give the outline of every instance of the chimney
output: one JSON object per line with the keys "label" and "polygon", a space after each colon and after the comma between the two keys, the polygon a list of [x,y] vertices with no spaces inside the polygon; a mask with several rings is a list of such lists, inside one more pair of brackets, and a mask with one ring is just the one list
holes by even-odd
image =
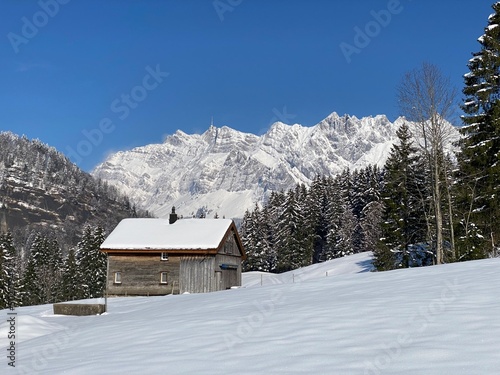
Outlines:
{"label": "chimney", "polygon": [[169,224],[172,224],[176,222],[178,218],[177,214],[175,212],[175,206],[173,206],[172,209],[172,213],[170,215],[169,220]]}

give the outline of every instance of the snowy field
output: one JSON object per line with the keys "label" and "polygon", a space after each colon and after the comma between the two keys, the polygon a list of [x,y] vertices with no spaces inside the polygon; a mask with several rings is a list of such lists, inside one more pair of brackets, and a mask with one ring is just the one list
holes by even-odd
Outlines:
{"label": "snowy field", "polygon": [[9,367],[6,355],[8,328],[6,309],[1,311],[0,342],[3,352],[0,367],[0,374],[234,374],[400,374],[451,375],[500,374],[500,259],[496,259],[380,273],[366,272],[370,267],[366,253],[294,272],[290,283],[290,274],[279,277],[261,277],[257,272],[245,276],[247,287],[209,294],[188,295],[142,298],[117,298],[109,300],[109,312],[101,316],[83,317],[53,316],[51,305],[16,308],[16,368]]}

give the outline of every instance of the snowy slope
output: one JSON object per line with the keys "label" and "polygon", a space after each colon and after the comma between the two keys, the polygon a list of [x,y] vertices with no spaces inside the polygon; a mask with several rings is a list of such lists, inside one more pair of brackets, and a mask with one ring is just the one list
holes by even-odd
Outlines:
{"label": "snowy slope", "polygon": [[[243,374],[320,374],[349,375],[358,374],[495,375],[500,367],[498,349],[500,342],[500,304],[498,300],[500,258],[464,263],[380,273],[369,272],[317,278],[293,283],[236,289],[216,293],[145,298],[118,298],[109,300],[109,313],[101,316],[83,317],[53,316],[49,305],[16,309],[18,333],[16,368],[9,368],[3,355],[2,374],[69,374],[76,375],[99,374]],[[0,327],[0,341],[5,349],[7,332],[6,313],[3,309]]]}
{"label": "snowy slope", "polygon": [[160,217],[167,217],[173,204],[178,208],[178,212],[188,216],[195,214],[203,207],[211,218],[215,213],[229,218],[242,217],[246,209],[264,201],[271,191],[289,190],[297,183],[309,184],[317,175],[334,175],[347,168],[362,168],[370,164],[383,165],[396,138],[396,130],[404,119],[399,119],[392,123],[383,115],[359,119],[353,116],[343,116],[333,113],[315,126],[288,125],[278,122],[272,125],[268,131],[261,136],[240,132],[225,126],[219,128],[212,126],[204,133],[189,135],[180,131],[166,138],[164,144],[154,144],[114,154],[92,172],[94,176],[99,177],[120,188],[134,200]]}
{"label": "snowy slope", "polygon": [[247,272],[242,274],[242,283],[244,287],[260,286],[287,283],[292,283],[296,280],[304,281],[317,278],[359,273],[372,271],[374,268],[372,264],[372,252],[365,252],[346,257],[340,258],[325,262],[311,265],[303,268],[279,274],[275,274],[256,271]]}

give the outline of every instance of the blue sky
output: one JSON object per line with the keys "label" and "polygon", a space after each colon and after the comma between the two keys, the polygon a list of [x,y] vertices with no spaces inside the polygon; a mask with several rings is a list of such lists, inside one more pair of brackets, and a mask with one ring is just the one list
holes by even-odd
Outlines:
{"label": "blue sky", "polygon": [[424,61],[438,65],[460,92],[463,86],[462,75],[467,72],[467,61],[480,47],[477,39],[484,31],[493,0],[362,0],[344,1],[322,0],[75,0],[1,0],[0,10],[0,129],[37,138],[65,153],[82,168],[89,171],[109,153],[151,143],[158,143],[178,129],[191,133],[202,133],[209,127],[212,115],[216,126],[226,125],[241,131],[262,134],[276,120],[312,126],[333,112],[362,116],[385,114],[393,121],[399,114],[394,90],[404,73],[417,67]]}

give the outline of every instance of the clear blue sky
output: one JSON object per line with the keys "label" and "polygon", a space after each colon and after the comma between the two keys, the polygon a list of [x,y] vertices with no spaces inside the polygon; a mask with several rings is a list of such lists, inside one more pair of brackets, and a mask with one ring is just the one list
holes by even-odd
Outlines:
{"label": "clear blue sky", "polygon": [[[0,129],[37,138],[67,154],[84,169],[89,171],[109,153],[151,143],[158,143],[178,129],[191,133],[201,133],[207,129],[213,116],[216,127],[226,125],[241,131],[263,134],[275,120],[312,126],[334,111],[359,116],[386,114],[392,121],[399,115],[394,90],[404,73],[419,66],[424,61],[438,65],[461,92],[470,54],[480,49],[477,39],[484,31],[493,0],[338,0],[41,0],[1,0],[0,7]],[[359,29],[368,35],[360,36]]]}

